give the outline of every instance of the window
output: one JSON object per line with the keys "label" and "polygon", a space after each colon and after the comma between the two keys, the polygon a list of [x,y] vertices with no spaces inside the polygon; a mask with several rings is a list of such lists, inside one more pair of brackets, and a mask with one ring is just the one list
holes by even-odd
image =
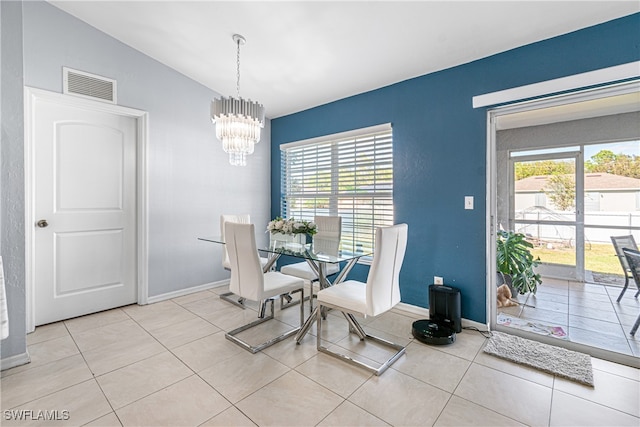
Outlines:
{"label": "window", "polygon": [[342,217],[342,250],[352,252],[373,250],[376,227],[393,225],[393,173],[392,132],[390,123],[349,132],[281,145],[282,159],[282,190],[281,213],[283,217],[310,220],[317,215],[338,215]]}

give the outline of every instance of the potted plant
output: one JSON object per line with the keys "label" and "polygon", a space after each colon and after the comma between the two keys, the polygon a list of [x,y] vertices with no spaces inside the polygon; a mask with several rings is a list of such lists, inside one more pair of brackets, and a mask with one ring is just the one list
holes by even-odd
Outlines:
{"label": "potted plant", "polygon": [[[522,294],[529,292],[536,293],[537,287],[542,281],[540,275],[534,272],[534,268],[540,264],[539,258],[535,259],[529,250],[534,247],[530,242],[526,241],[524,234],[511,231],[507,231],[499,230],[497,240],[497,266],[498,272],[511,278],[512,290]],[[508,283],[509,279],[504,281]]]}

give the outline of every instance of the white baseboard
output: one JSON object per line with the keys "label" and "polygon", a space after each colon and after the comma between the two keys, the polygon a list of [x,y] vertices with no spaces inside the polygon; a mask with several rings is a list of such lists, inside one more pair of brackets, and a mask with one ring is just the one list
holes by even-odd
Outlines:
{"label": "white baseboard", "polygon": [[23,365],[31,362],[30,355],[29,357],[28,351],[24,353],[20,354],[1,359],[0,362],[0,371],[1,371]]}
{"label": "white baseboard", "polygon": [[149,304],[155,303],[174,298],[210,289],[224,286],[229,284],[229,278],[221,281],[207,283],[205,284],[183,289],[178,290],[167,293],[148,297],[147,302]]}
{"label": "white baseboard", "polygon": [[[429,318],[429,309],[417,306],[404,303],[400,303],[395,306],[396,310],[404,311],[411,314],[422,316],[425,318]],[[477,328],[482,331],[489,329],[487,325],[477,322],[463,318],[461,319],[462,327],[473,327]]]}

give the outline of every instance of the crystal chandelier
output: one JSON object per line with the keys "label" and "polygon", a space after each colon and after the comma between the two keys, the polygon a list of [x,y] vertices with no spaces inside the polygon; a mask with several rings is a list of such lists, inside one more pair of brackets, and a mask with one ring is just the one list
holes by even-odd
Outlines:
{"label": "crystal chandelier", "polygon": [[229,163],[235,166],[246,166],[246,156],[254,152],[254,145],[259,142],[261,129],[264,125],[265,111],[263,105],[249,100],[245,100],[240,97],[240,45],[245,44],[246,40],[242,35],[234,34],[233,39],[237,46],[237,98],[232,97],[215,99],[211,104],[211,119],[216,127],[216,137],[222,142],[224,151],[229,154]]}

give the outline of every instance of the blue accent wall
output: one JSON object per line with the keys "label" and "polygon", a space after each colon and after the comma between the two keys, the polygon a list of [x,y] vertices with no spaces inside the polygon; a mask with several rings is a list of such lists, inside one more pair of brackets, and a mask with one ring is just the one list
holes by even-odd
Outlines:
{"label": "blue accent wall", "polygon": [[[281,193],[279,144],[390,122],[393,126],[394,146],[394,190],[395,222],[409,224],[408,246],[401,274],[402,302],[428,308],[428,286],[436,275],[445,277],[445,283],[462,289],[462,317],[482,323],[486,321],[485,213],[486,209],[486,109],[472,109],[473,96],[636,61],[640,59],[639,41],[640,13],[629,16],[515,49],[459,66],[415,78],[386,87],[272,120],[271,138],[272,150],[272,217],[279,214]],[[359,265],[348,277],[365,281],[368,268]],[[464,210],[464,196],[475,196],[474,210]]]}

